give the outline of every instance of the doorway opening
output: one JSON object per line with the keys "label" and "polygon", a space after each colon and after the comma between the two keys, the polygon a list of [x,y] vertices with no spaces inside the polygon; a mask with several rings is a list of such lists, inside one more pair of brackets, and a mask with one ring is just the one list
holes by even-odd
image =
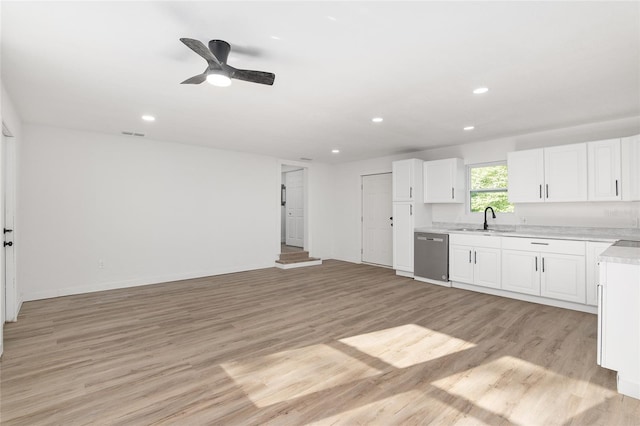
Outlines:
{"label": "doorway opening", "polygon": [[392,268],[393,260],[393,230],[392,191],[392,173],[382,173],[362,176],[362,200],[361,233],[362,237],[361,262]]}
{"label": "doorway opening", "polygon": [[304,168],[287,165],[282,165],[281,202],[281,253],[303,251],[305,246],[305,219],[306,215],[305,200],[305,193],[306,171]]}
{"label": "doorway opening", "polygon": [[276,266],[284,269],[321,264],[321,260],[309,256],[308,203],[308,168],[301,164],[286,164],[282,163],[280,171],[280,251],[279,258],[276,262]]}

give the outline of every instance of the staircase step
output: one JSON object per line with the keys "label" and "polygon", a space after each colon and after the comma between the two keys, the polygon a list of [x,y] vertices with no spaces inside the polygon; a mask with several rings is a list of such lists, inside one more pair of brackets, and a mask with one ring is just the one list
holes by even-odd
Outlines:
{"label": "staircase step", "polygon": [[306,256],[308,257],[294,259],[282,260],[284,259],[276,260],[276,263],[283,264],[291,264],[307,262],[316,261],[320,260],[319,258],[315,258]]}
{"label": "staircase step", "polygon": [[308,251],[298,251],[294,252],[291,252],[281,253],[279,259],[282,261],[293,261],[301,259],[308,259],[309,255]]}

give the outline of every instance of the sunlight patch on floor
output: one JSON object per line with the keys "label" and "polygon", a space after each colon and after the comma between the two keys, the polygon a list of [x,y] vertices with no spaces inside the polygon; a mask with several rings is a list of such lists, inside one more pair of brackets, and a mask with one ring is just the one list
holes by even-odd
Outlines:
{"label": "sunlight patch on floor", "polygon": [[414,324],[407,324],[401,326],[341,339],[339,341],[373,357],[377,358],[397,368],[405,368],[464,350],[475,347],[475,344]]}
{"label": "sunlight patch on floor", "polygon": [[[505,356],[493,361],[432,382],[434,386],[472,402],[479,407],[508,418],[512,422],[520,424],[562,424],[571,418],[559,418],[557,413],[571,413],[582,412],[616,395],[614,391],[589,382],[570,378],[540,366],[515,357]],[[598,394],[597,398],[591,397]],[[566,408],[573,405],[572,409]]]}
{"label": "sunlight patch on floor", "polygon": [[226,373],[238,384],[256,406],[265,407],[280,402],[296,398],[316,392],[346,384],[379,374],[381,371],[353,358],[338,350],[323,344],[319,344],[269,355],[252,359],[237,361],[221,364]]}

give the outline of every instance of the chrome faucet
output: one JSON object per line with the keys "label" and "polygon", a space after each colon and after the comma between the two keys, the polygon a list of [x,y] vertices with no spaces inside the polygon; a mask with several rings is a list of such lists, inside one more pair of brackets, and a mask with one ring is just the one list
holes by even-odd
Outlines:
{"label": "chrome faucet", "polygon": [[488,229],[487,216],[487,211],[490,210],[491,210],[492,214],[492,216],[495,220],[496,216],[495,213],[492,207],[491,208],[490,206],[486,208],[484,212],[484,222],[483,229],[486,230]]}

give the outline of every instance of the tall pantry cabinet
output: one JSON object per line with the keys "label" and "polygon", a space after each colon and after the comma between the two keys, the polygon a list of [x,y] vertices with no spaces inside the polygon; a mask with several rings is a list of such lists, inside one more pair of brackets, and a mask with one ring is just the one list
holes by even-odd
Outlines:
{"label": "tall pantry cabinet", "polygon": [[431,209],[424,203],[423,194],[423,160],[414,159],[392,162],[393,224],[393,267],[398,275],[413,277],[414,265],[414,258],[413,254],[414,246],[414,228],[431,225]]}

